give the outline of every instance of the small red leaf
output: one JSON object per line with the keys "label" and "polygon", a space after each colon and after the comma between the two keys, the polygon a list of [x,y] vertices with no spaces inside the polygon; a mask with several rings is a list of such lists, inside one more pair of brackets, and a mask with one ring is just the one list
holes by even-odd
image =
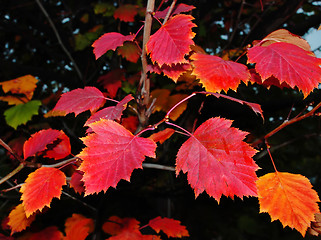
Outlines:
{"label": "small red leaf", "polygon": [[49,147],[47,144],[47,148],[51,148],[50,149],[46,151],[44,157],[52,158],[57,159],[61,159],[66,157],[71,154],[71,147],[69,138],[64,132],[60,131],[60,135],[58,136],[57,140],[54,141],[52,148],[51,147],[49,143]]}
{"label": "small red leaf", "polygon": [[160,68],[157,64],[153,65],[148,65],[147,67],[147,71],[154,72],[158,74],[160,74],[162,73],[173,80],[176,83],[179,77],[184,73],[189,70],[191,70],[191,65],[186,63],[184,64],[174,64],[170,65],[170,66],[165,64],[161,67]]}
{"label": "small red leaf", "polygon": [[181,225],[180,221],[168,218],[165,218],[157,217],[149,221],[148,225],[152,228],[158,233],[162,230],[168,237],[172,237],[179,238],[189,236],[189,234],[187,230],[186,231],[186,227]]}
{"label": "small red leaf", "polygon": [[197,196],[205,190],[209,195],[213,197],[219,202],[221,195],[233,198],[234,195],[241,198],[244,196],[257,196],[257,191],[255,182],[257,178],[255,171],[259,168],[252,158],[256,151],[246,143],[242,141],[247,133],[231,127],[232,121],[217,117],[209,119],[198,127],[195,132],[181,147],[177,155],[176,175],[182,170],[184,173],[188,172],[188,181]]}
{"label": "small red leaf", "polygon": [[108,92],[108,96],[112,98],[115,98],[118,90],[121,87],[122,83],[120,82],[125,80],[125,72],[127,72],[123,69],[115,69],[111,71],[104,75],[99,77],[97,81],[99,83],[103,86],[103,88],[107,90]]}
{"label": "small red leaf", "polygon": [[54,142],[62,133],[61,131],[50,129],[45,129],[47,130],[42,130],[32,135],[31,136],[24,144],[23,148],[24,158],[25,159],[36,154],[37,153],[45,150],[47,145]]}
{"label": "small red leaf", "polygon": [[132,171],[137,168],[142,168],[142,163],[146,156],[155,157],[156,144],[152,140],[135,136],[122,126],[114,121],[102,119],[89,125],[95,133],[93,133],[82,139],[84,143],[87,147],[77,156],[84,160],[83,161],[79,169],[84,172],[83,180],[86,188],[86,195],[97,193],[101,191],[107,191],[109,187],[116,187],[117,183],[122,179],[129,181]]}
{"label": "small red leaf", "polygon": [[250,79],[250,75],[248,71],[246,66],[242,64],[224,60],[219,57],[205,54],[197,53],[191,56],[192,62],[194,69],[192,74],[198,77],[203,85],[207,91],[212,92],[219,92],[223,90],[227,92],[229,89],[236,90],[241,81],[241,80],[245,82]]}
{"label": "small red leaf", "polygon": [[115,106],[105,108],[97,112],[93,115],[86,121],[85,126],[87,126],[91,123],[98,121],[101,119],[105,119],[116,120],[120,121],[121,116],[127,105],[127,103],[133,99],[132,95],[128,95]]}
{"label": "small red leaf", "polygon": [[[195,7],[191,5],[187,5],[182,3],[177,5],[176,6],[172,12],[171,15],[175,15],[184,12],[188,12],[194,9],[195,9]],[[154,17],[158,18],[162,18],[163,20],[167,14],[170,7],[167,7],[167,8],[161,11],[156,11]]]}
{"label": "small red leaf", "polygon": [[321,81],[321,69],[319,65],[321,65],[321,59],[311,56],[311,52],[305,50],[293,44],[282,42],[276,42],[265,47],[259,46],[252,47],[248,51],[248,63],[256,63],[255,69],[260,75],[263,82],[273,75],[275,77],[279,80],[281,85],[284,82],[293,88],[296,86],[302,91],[305,97],[318,86]]}
{"label": "small red leaf", "polygon": [[76,170],[72,175],[71,177],[70,184],[71,187],[74,188],[75,192],[80,194],[84,192],[85,192],[84,184],[82,180],[83,174],[81,171]]}
{"label": "small red leaf", "polygon": [[109,32],[111,33],[106,33],[103,35],[92,44],[92,46],[94,49],[93,51],[95,55],[96,59],[97,59],[107,52],[108,50],[112,50],[115,51],[117,47],[122,46],[125,41],[133,41],[135,37],[135,35],[127,35],[125,36],[119,33],[115,32]]}
{"label": "small red leaf", "polygon": [[122,46],[118,48],[118,54],[120,55],[127,60],[131,62],[135,63],[137,62],[141,55],[141,51],[139,47],[135,43],[131,42],[125,42]]}
{"label": "small red leaf", "polygon": [[22,193],[21,200],[23,201],[23,205],[27,216],[28,217],[38,210],[40,211],[46,206],[50,207],[51,200],[55,197],[60,198],[62,186],[66,184],[66,177],[64,173],[57,169],[53,168],[41,167],[29,175],[25,182],[22,186],[20,190]]}
{"label": "small red leaf", "polygon": [[196,34],[192,32],[192,28],[197,26],[190,21],[194,19],[191,15],[184,15],[180,14],[182,15],[177,15],[171,18],[155,33],[151,36],[147,44],[146,48],[148,53],[150,53],[151,60],[155,63],[156,61],[159,66],[161,66],[164,64],[170,65],[180,63],[186,63],[184,56],[190,52],[190,45],[193,45],[194,43],[192,39]]}
{"label": "small red leaf", "polygon": [[138,6],[136,5],[128,4],[124,4],[126,5],[122,5],[117,8],[114,13],[114,18],[116,19],[120,19],[121,21],[128,22],[134,22],[134,17],[137,15],[138,11]]}
{"label": "small red leaf", "polygon": [[66,114],[74,112],[76,116],[82,112],[89,110],[92,112],[96,111],[96,110],[102,106],[105,102],[106,101],[104,96],[100,90],[94,87],[86,87],[82,89],[79,88],[63,94],[57,103],[54,109],[52,110],[64,111]]}

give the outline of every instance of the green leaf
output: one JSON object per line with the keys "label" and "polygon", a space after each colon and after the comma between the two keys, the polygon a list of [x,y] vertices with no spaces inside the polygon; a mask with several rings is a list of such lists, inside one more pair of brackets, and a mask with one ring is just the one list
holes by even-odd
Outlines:
{"label": "green leaf", "polygon": [[33,115],[37,115],[38,113],[39,106],[41,106],[41,101],[37,100],[33,100],[24,104],[20,104],[10,108],[5,111],[4,113],[7,124],[15,129],[16,129],[18,125],[24,124],[31,119]]}
{"label": "green leaf", "polygon": [[99,3],[94,6],[94,10],[95,14],[103,14],[104,17],[108,17],[113,16],[114,12],[116,8],[112,5],[108,3]]}

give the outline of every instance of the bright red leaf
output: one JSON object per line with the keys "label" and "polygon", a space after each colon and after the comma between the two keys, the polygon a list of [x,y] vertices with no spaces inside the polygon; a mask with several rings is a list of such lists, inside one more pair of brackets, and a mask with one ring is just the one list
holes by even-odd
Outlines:
{"label": "bright red leaf", "polygon": [[45,150],[48,144],[50,144],[54,142],[62,133],[62,132],[57,130],[51,129],[45,129],[47,130],[42,130],[32,135],[31,136],[24,144],[23,148],[24,158],[25,159],[36,154],[37,153]]}
{"label": "bright red leaf", "polygon": [[122,83],[120,82],[125,80],[125,72],[127,72],[123,69],[115,69],[111,71],[104,75],[99,77],[97,81],[99,83],[103,86],[103,88],[107,90],[108,92],[108,96],[112,98],[115,98],[118,90],[121,87]]}
{"label": "bright red leaf", "polygon": [[114,18],[116,19],[120,19],[121,21],[128,22],[134,22],[135,19],[133,18],[137,15],[138,11],[138,6],[136,5],[129,4],[125,4],[120,6],[115,10],[114,14]]}
{"label": "bright red leaf", "polygon": [[44,157],[52,158],[57,159],[61,159],[66,157],[71,154],[71,146],[69,137],[64,133],[65,132],[60,131],[60,134],[56,140],[51,144],[47,145],[47,148],[50,149],[46,151]]}
{"label": "bright red leaf", "polygon": [[200,53],[196,53],[191,56],[192,61],[193,60],[192,64],[194,67],[193,74],[197,76],[200,80],[200,81],[208,92],[219,92],[223,90],[226,92],[230,89],[236,90],[241,81],[247,82],[250,78],[250,75],[245,65],[231,61],[226,61],[219,57]]}
{"label": "bright red leaf", "polygon": [[164,73],[163,74],[166,76],[170,78],[176,83],[179,77],[184,73],[189,70],[191,70],[191,65],[186,63],[184,64],[174,64],[170,65],[170,66],[165,64],[161,67],[160,67],[156,64],[147,66],[147,71],[154,72],[158,74]]}
{"label": "bright red leaf", "polygon": [[11,230],[11,234],[15,233],[16,232],[20,232],[24,230],[29,226],[30,226],[33,221],[34,221],[36,216],[35,215],[31,215],[28,219],[27,217],[24,209],[23,204],[20,204],[14,208],[10,213],[9,216],[9,220],[8,225],[10,226]]}
{"label": "bright red leaf", "polygon": [[314,221],[314,214],[320,212],[319,210],[318,203],[320,200],[315,190],[313,190],[310,181],[305,177],[301,175],[284,172],[276,172],[267,174],[259,178],[257,182],[258,195],[260,206],[260,212],[267,212],[271,217],[271,221],[280,220],[284,227],[288,226],[297,230],[304,236],[305,236],[306,231],[310,225],[311,221]]}
{"label": "bright red leaf", "polygon": [[190,52],[190,45],[194,44],[193,40],[192,40],[195,35],[196,34],[192,32],[192,28],[197,26],[190,21],[194,19],[191,15],[184,15],[180,14],[175,16],[171,18],[155,33],[151,36],[147,44],[146,48],[148,53],[150,53],[151,60],[155,63],[156,62],[160,67],[164,64],[170,65],[180,63],[186,63],[184,56]]}
{"label": "bright red leaf", "polygon": [[248,50],[248,63],[256,63],[255,69],[260,75],[263,82],[273,75],[275,77],[279,80],[281,85],[284,82],[288,84],[292,88],[296,87],[303,92],[305,97],[315,88],[316,88],[321,81],[321,68],[318,66],[321,65],[321,59],[311,56],[311,52],[303,50],[303,49],[293,44],[282,42],[277,42],[264,47],[260,46],[256,46]]}
{"label": "bright red leaf", "polygon": [[83,173],[79,171],[76,170],[72,175],[71,178],[70,183],[70,187],[74,188],[75,192],[80,194],[84,192],[85,192],[84,183],[82,181]]}
{"label": "bright red leaf", "polygon": [[86,126],[91,123],[98,121],[101,119],[105,119],[116,120],[120,121],[120,120],[122,113],[126,108],[128,102],[134,99],[132,96],[133,95],[128,95],[123,99],[115,106],[108,107],[101,110],[97,112],[93,115],[86,121],[85,126]]}
{"label": "bright red leaf", "polygon": [[50,207],[51,200],[56,197],[56,198],[60,198],[62,186],[66,184],[66,178],[65,174],[58,169],[53,168],[41,167],[35,171],[30,174],[21,188],[20,191],[22,193],[21,200],[23,201],[23,205],[27,216],[28,217],[38,210],[40,211],[46,206]]}
{"label": "bright red leaf", "polygon": [[[195,9],[195,7],[191,5],[188,5],[181,3],[177,5],[176,5],[171,14],[171,15],[175,15],[184,12],[188,12],[194,9]],[[161,11],[159,11],[155,12],[154,17],[159,18],[165,18],[165,17],[167,14],[170,7],[167,7],[167,8]]]}
{"label": "bright red leaf", "polygon": [[122,179],[129,181],[132,171],[137,168],[142,168],[142,163],[146,156],[155,157],[156,144],[152,140],[145,138],[135,136],[121,125],[113,121],[102,119],[99,121],[88,125],[95,132],[82,139],[84,143],[87,147],[77,156],[84,160],[83,161],[79,169],[84,172],[83,180],[86,188],[86,195],[97,193],[101,191],[107,191],[109,187],[116,187],[117,183]]}
{"label": "bright red leaf", "polygon": [[242,141],[245,137],[247,133],[231,127],[232,121],[217,117],[209,119],[197,128],[195,132],[181,147],[177,155],[176,175],[182,170],[185,174],[187,172],[188,181],[197,196],[205,190],[209,195],[213,197],[219,202],[221,195],[233,197],[237,196],[241,198],[244,196],[256,196],[257,193],[255,181],[257,180],[256,171],[258,167],[252,158],[256,151],[246,143]]}
{"label": "bright red leaf", "polygon": [[127,35],[125,36],[119,33],[115,32],[109,32],[111,33],[106,33],[103,35],[92,44],[92,46],[94,49],[93,51],[95,55],[96,59],[97,59],[107,52],[108,50],[112,50],[115,51],[117,47],[122,46],[125,41],[133,41],[135,37],[135,35]]}
{"label": "bright red leaf", "polygon": [[72,217],[68,218],[65,223],[65,231],[66,235],[64,239],[65,240],[85,240],[88,235],[94,230],[94,223],[93,219],[87,218],[79,214],[73,214]]}
{"label": "bright red leaf", "polygon": [[162,231],[169,237],[173,237],[178,238],[190,236],[185,226],[181,225],[180,221],[168,218],[165,218],[157,217],[149,221],[148,225],[152,228],[158,233],[161,231]]}
{"label": "bright red leaf", "polygon": [[63,94],[57,103],[54,109],[52,110],[64,111],[66,115],[67,114],[70,113],[75,113],[76,116],[81,113],[85,111],[89,110],[92,112],[96,111],[96,110],[102,106],[105,102],[106,101],[104,96],[100,90],[94,87],[86,87],[83,89],[79,88]]}

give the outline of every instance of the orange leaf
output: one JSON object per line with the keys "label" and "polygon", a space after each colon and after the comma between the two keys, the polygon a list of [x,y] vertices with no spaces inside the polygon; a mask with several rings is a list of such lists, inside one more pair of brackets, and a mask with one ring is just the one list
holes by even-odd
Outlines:
{"label": "orange leaf", "polygon": [[198,77],[205,88],[207,92],[219,92],[223,90],[227,92],[229,89],[236,90],[241,81],[247,82],[250,78],[250,75],[245,65],[231,61],[226,61],[219,57],[200,53],[196,53],[191,56],[192,61],[193,60],[192,64],[194,67],[192,74]]}
{"label": "orange leaf", "polygon": [[175,16],[171,18],[155,33],[151,36],[146,46],[147,52],[150,56],[153,63],[157,62],[160,67],[164,64],[170,65],[180,63],[186,63],[184,56],[189,53],[191,49],[190,46],[194,44],[193,40],[192,40],[195,35],[196,34],[192,32],[192,28],[197,26],[190,21],[194,19],[192,16],[180,14]]}
{"label": "orange leaf", "polygon": [[2,86],[4,93],[10,92],[14,94],[23,94],[29,99],[27,100],[31,100],[35,89],[36,89],[37,85],[35,84],[39,81],[36,78],[31,75],[26,75],[12,80],[1,82],[0,83]]}
{"label": "orange leaf", "polygon": [[29,101],[30,100],[25,97],[21,97],[10,95],[6,95],[8,96],[0,96],[0,100],[3,101],[7,102],[9,106],[10,105],[16,105],[25,103]]}
{"label": "orange leaf", "polygon": [[310,226],[310,222],[314,220],[314,214],[319,212],[319,208],[317,202],[320,201],[316,192],[312,189],[312,185],[307,178],[301,175],[284,172],[279,172],[275,173],[270,173],[263,176],[257,181],[258,195],[260,206],[260,212],[268,212],[272,221],[279,219],[283,226],[288,226],[297,230],[304,236],[308,227]]}
{"label": "orange leaf", "polygon": [[160,142],[158,143],[163,144],[163,142],[172,136],[175,131],[176,130],[169,128],[167,128],[159,132],[152,134],[149,138],[153,140],[155,142]]}
{"label": "orange leaf", "polygon": [[181,225],[180,221],[168,218],[165,218],[157,217],[149,221],[148,225],[152,228],[158,233],[162,230],[168,237],[172,237],[179,238],[189,236],[189,234],[187,230],[186,231],[186,227]]}
{"label": "orange leaf", "polygon": [[121,21],[128,22],[134,22],[134,17],[137,15],[138,11],[138,6],[136,5],[128,4],[124,4],[126,5],[122,5],[117,8],[114,13],[114,18],[116,19],[120,19]]}
{"label": "orange leaf", "polygon": [[38,210],[40,211],[46,206],[50,207],[51,200],[55,197],[60,198],[62,186],[66,184],[66,177],[64,173],[57,169],[53,168],[41,167],[29,175],[25,182],[22,186],[20,190],[22,194],[21,199],[23,201],[23,205],[27,216],[28,217]]}
{"label": "orange leaf", "polygon": [[87,218],[79,214],[73,214],[72,217],[68,218],[65,223],[65,231],[66,235],[64,239],[65,240],[85,240],[88,235],[94,230],[94,224],[93,219]]}
{"label": "orange leaf", "polygon": [[14,208],[10,213],[9,216],[9,220],[8,225],[10,226],[11,230],[11,234],[15,233],[16,232],[20,232],[24,230],[29,226],[31,225],[31,224],[35,219],[35,214],[31,215],[28,219],[27,217],[24,209],[23,204],[20,204]]}
{"label": "orange leaf", "polygon": [[78,156],[83,160],[79,170],[84,172],[83,180],[85,185],[86,191],[85,195],[96,193],[103,191],[107,191],[109,187],[115,187],[121,179],[129,181],[132,171],[137,168],[142,168],[142,163],[146,156],[155,157],[156,144],[150,139],[135,136],[121,125],[111,120],[102,119],[99,121],[88,125],[95,132],[83,138],[82,139],[86,146]]}
{"label": "orange leaf", "polygon": [[176,170],[177,175],[181,170],[185,173],[188,172],[188,182],[194,190],[196,197],[205,190],[209,195],[213,197],[219,202],[221,195],[233,198],[237,196],[241,198],[244,196],[257,196],[257,191],[255,182],[257,178],[255,171],[259,168],[252,158],[256,151],[246,143],[242,141],[245,137],[247,133],[231,127],[232,121],[217,117],[208,120],[199,126],[191,136],[181,147],[177,155]]}

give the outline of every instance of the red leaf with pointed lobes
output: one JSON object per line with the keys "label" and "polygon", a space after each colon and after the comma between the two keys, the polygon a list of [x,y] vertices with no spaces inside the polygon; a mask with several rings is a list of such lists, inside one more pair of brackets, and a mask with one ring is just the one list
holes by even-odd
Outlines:
{"label": "red leaf with pointed lobes", "polygon": [[111,71],[104,75],[99,77],[97,81],[99,83],[103,86],[103,88],[107,90],[108,92],[108,96],[112,98],[115,98],[118,90],[121,87],[122,83],[120,82],[125,80],[125,69],[115,69]]}
{"label": "red leaf with pointed lobes", "polygon": [[116,19],[120,19],[121,21],[128,22],[133,22],[135,21],[134,17],[137,15],[139,6],[130,4],[124,4],[126,5],[122,5],[117,8],[114,13],[114,18]]}
{"label": "red leaf with pointed lobes", "polygon": [[280,220],[284,227],[288,226],[297,230],[301,233],[304,238],[306,231],[310,225],[311,221],[314,221],[314,214],[320,212],[317,204],[320,200],[316,191],[312,189],[312,186],[309,180],[305,177],[301,175],[284,172],[277,172],[273,173],[269,173],[259,178],[257,182],[258,195],[260,207],[260,212],[267,212],[271,217],[271,221]]}
{"label": "red leaf with pointed lobes", "polygon": [[154,72],[158,74],[159,74],[163,73],[166,76],[170,78],[176,83],[179,77],[184,73],[189,70],[191,70],[191,65],[186,63],[184,64],[174,64],[170,65],[170,66],[165,64],[161,67],[160,68],[157,64],[153,65],[148,65],[147,67],[147,71]]}
{"label": "red leaf with pointed lobes", "polygon": [[193,40],[192,40],[195,35],[196,34],[192,32],[192,28],[197,26],[190,21],[194,19],[192,16],[180,14],[175,16],[171,18],[155,33],[151,36],[146,46],[147,52],[150,56],[153,63],[157,63],[160,67],[165,64],[170,65],[180,63],[187,63],[187,60],[183,57],[191,51],[190,45],[194,44]]}
{"label": "red leaf with pointed lobes", "polygon": [[11,230],[11,235],[16,232],[20,232],[24,230],[29,226],[30,226],[33,221],[34,221],[36,216],[35,215],[31,215],[28,219],[27,217],[24,209],[23,204],[20,204],[14,208],[10,213],[9,216],[9,220],[8,225],[10,226]]}
{"label": "red leaf with pointed lobes", "polygon": [[111,33],[106,33],[103,35],[92,44],[94,55],[95,53],[96,60],[99,58],[109,50],[111,50],[115,51],[117,47],[118,47],[122,46],[125,41],[133,41],[135,37],[135,35],[126,35],[126,36],[116,32],[109,32]]}
{"label": "red leaf with pointed lobes", "polygon": [[257,191],[255,182],[257,178],[255,171],[259,168],[252,158],[256,151],[246,143],[242,141],[245,137],[247,133],[231,127],[232,121],[217,117],[209,119],[198,127],[195,132],[181,147],[177,155],[176,170],[177,175],[181,170],[188,173],[188,182],[194,190],[196,197],[205,190],[209,195],[213,197],[219,202],[221,196],[224,195],[233,199],[235,195],[241,198],[244,196],[257,196]]}
{"label": "red leaf with pointed lobes", "polygon": [[250,69],[249,71],[251,75],[251,77],[249,81],[252,83],[256,83],[265,87],[269,89],[271,86],[275,86],[282,89],[285,88],[290,88],[290,86],[285,82],[284,81],[281,85],[278,79],[273,76],[270,77],[263,82],[260,76],[255,70],[256,69]]}
{"label": "red leaf with pointed lobes", "polygon": [[134,99],[132,95],[128,95],[123,99],[115,106],[105,108],[97,112],[93,115],[86,121],[85,126],[87,126],[91,123],[98,121],[101,119],[105,119],[116,120],[120,121],[121,116],[126,107],[128,102]]}
{"label": "red leaf with pointed lobes", "polygon": [[149,221],[148,225],[152,228],[158,233],[162,230],[168,237],[173,237],[178,238],[190,236],[187,230],[186,231],[186,227],[181,225],[180,221],[168,218],[165,218],[157,217]]}
{"label": "red leaf with pointed lobes", "polygon": [[51,129],[45,129],[47,130],[42,130],[32,135],[31,136],[24,144],[23,148],[24,158],[25,159],[36,154],[37,153],[45,150],[47,145],[53,143],[62,133],[63,132],[57,130]]}
{"label": "red leaf with pointed lobes", "polygon": [[99,121],[88,125],[95,132],[82,139],[84,143],[87,147],[77,156],[83,160],[83,161],[79,169],[84,172],[83,180],[86,188],[86,195],[97,193],[101,191],[107,191],[109,187],[115,187],[121,179],[130,180],[131,173],[137,168],[142,168],[142,163],[146,156],[151,157],[155,157],[156,144],[152,140],[135,136],[121,125],[113,121],[102,119]]}
{"label": "red leaf with pointed lobes", "polygon": [[321,59],[311,56],[311,52],[303,50],[303,49],[293,44],[282,42],[276,42],[265,47],[259,46],[252,47],[248,51],[248,63],[256,63],[255,69],[260,75],[263,82],[270,77],[273,76],[277,78],[281,84],[284,82],[288,84],[291,88],[298,87],[298,89],[302,91],[305,97],[315,88],[316,88],[321,81],[321,68],[318,66],[321,65]]}
{"label": "red leaf with pointed lobes", "polygon": [[224,90],[226,93],[229,89],[236,90],[241,81],[247,82],[250,78],[250,75],[248,71],[246,66],[242,64],[224,60],[219,57],[205,54],[197,53],[191,56],[192,61],[193,60],[192,64],[194,67],[192,74],[198,77],[205,88],[207,92],[219,92]]}
{"label": "red leaf with pointed lobes", "polygon": [[[196,8],[194,7],[196,6],[188,5],[181,3],[176,6],[172,12],[171,15],[175,15],[184,12],[188,12]],[[159,11],[155,12],[154,17],[158,18],[162,18],[163,20],[167,14],[170,7],[167,7],[167,8],[161,11]]]}
{"label": "red leaf with pointed lobes", "polygon": [[41,167],[29,175],[25,182],[22,186],[20,190],[22,193],[21,199],[27,216],[28,217],[38,210],[40,211],[46,206],[50,207],[51,200],[56,197],[56,198],[60,198],[62,186],[66,184],[66,177],[64,173],[57,169],[53,168]]}
{"label": "red leaf with pointed lobes", "polygon": [[[57,159],[61,159],[66,157],[71,154],[71,147],[69,138],[64,132],[60,131],[60,134],[56,140],[51,144],[47,145],[47,149],[48,148],[50,149],[46,151],[44,157],[52,158]],[[52,147],[49,145],[53,145]]]}
{"label": "red leaf with pointed lobes", "polygon": [[60,111],[64,111],[65,113],[66,114],[71,113],[75,113],[76,116],[81,113],[85,111],[89,110],[92,112],[96,111],[99,108],[104,104],[106,100],[105,97],[100,90],[94,87],[86,87],[82,89],[79,88],[63,94],[57,103],[53,111],[57,110]]}

